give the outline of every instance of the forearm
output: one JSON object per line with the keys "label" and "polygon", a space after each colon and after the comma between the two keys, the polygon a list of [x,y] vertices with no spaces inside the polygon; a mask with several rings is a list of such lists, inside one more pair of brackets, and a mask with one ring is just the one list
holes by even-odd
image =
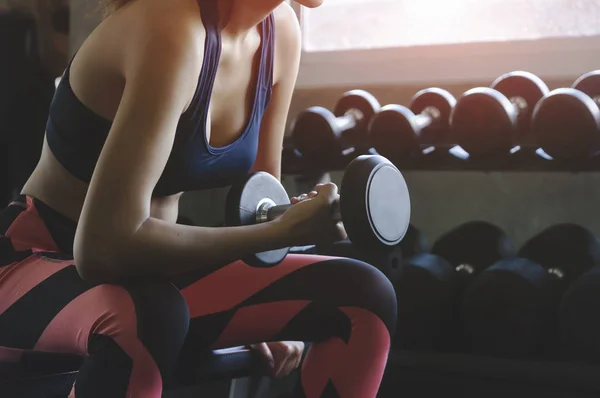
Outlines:
{"label": "forearm", "polygon": [[242,258],[248,254],[289,246],[287,235],[280,224],[275,222],[238,227],[199,227],[176,224],[153,218],[148,218],[135,233],[126,238],[115,236],[113,242],[99,242],[94,246],[82,244],[86,253],[78,257],[83,261],[78,265],[83,277],[98,283],[147,276],[168,276],[180,274],[199,269],[213,270]]}

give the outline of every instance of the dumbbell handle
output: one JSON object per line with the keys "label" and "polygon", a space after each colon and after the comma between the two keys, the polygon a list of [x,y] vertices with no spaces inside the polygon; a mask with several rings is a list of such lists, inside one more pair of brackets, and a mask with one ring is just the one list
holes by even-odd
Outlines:
{"label": "dumbbell handle", "polygon": [[561,269],[557,268],[552,268],[547,271],[552,275],[553,275],[559,279],[563,279],[565,276],[565,274]]}
{"label": "dumbbell handle", "polygon": [[432,106],[428,106],[419,114],[415,116],[414,122],[418,127],[419,131],[430,126],[441,119],[441,113],[439,109]]}
{"label": "dumbbell handle", "polygon": [[518,96],[514,97],[509,98],[510,101],[517,110],[519,114],[520,114],[527,109],[528,109],[529,105],[527,101],[522,97]]}
{"label": "dumbbell handle", "polygon": [[354,128],[364,117],[363,113],[357,109],[350,109],[342,116],[336,118],[336,125],[340,130],[345,131]]}
{"label": "dumbbell handle", "polygon": [[[256,210],[256,223],[262,223],[274,220],[284,214],[287,210],[293,206],[292,204],[276,205],[272,200],[268,199],[263,199],[259,204]],[[342,221],[342,219],[339,200],[337,200],[332,203],[331,210],[331,216],[334,221],[338,222]]]}

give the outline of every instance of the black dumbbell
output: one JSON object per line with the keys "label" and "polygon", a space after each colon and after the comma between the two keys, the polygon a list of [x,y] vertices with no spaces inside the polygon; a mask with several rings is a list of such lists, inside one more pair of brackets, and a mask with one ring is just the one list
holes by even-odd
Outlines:
{"label": "black dumbbell", "polygon": [[410,224],[404,237],[400,243],[399,242],[399,247],[402,253],[402,257],[406,259],[410,258],[422,253],[426,253],[431,250],[430,243],[428,238],[422,230],[416,227],[412,224]]}
{"label": "black dumbbell", "polygon": [[563,295],[559,308],[559,321],[560,341],[562,349],[562,358],[572,361],[583,362],[588,362],[596,365],[600,364],[600,314],[598,310],[600,306],[600,265],[591,269],[573,282]]}
{"label": "black dumbbell", "polygon": [[516,249],[512,241],[502,229],[495,225],[485,221],[471,221],[463,224],[443,235],[435,241],[430,253],[421,253],[403,263],[401,275],[393,282],[398,299],[398,323],[403,326],[397,329],[394,346],[403,349],[459,351],[463,344],[460,330],[460,323],[458,318],[460,299],[465,288],[479,273],[501,259],[514,256]]}
{"label": "black dumbbell", "polygon": [[575,82],[571,88],[560,88],[552,91],[541,100],[536,107],[533,117],[532,131],[541,149],[554,159],[568,161],[588,159],[600,151],[600,71],[593,71],[582,76]]}
{"label": "black dumbbell", "polygon": [[[416,228],[413,224],[409,224],[408,228],[403,238],[399,244],[394,246],[365,249],[353,244],[350,240],[346,240],[327,245],[317,245],[311,250],[313,254],[341,257],[348,257],[357,259],[368,263],[379,269],[393,282],[401,274],[402,270],[401,265],[404,259],[411,258],[419,254],[428,252],[430,249],[429,242],[426,236],[420,229]],[[295,252],[297,248],[292,248],[290,252]]]}
{"label": "black dumbbell", "polygon": [[369,127],[369,143],[378,153],[390,159],[405,159],[422,153],[422,143],[429,141],[438,141],[437,135],[445,133],[449,130],[450,116],[456,103],[455,97],[447,91],[439,88],[430,88],[419,91],[412,99],[409,108],[396,104],[387,105],[381,108],[373,118]]}
{"label": "black dumbbell", "polygon": [[[350,240],[347,239],[342,241],[331,244],[323,245],[324,244],[315,245],[311,252],[313,254],[336,257],[345,257],[359,260],[369,264],[377,268],[392,281],[396,279],[401,270],[403,255],[399,245],[391,246],[383,246],[376,248],[366,248],[352,243]],[[293,247],[289,253],[296,253]]]}
{"label": "black dumbbell", "polygon": [[556,355],[558,325],[556,321],[558,304],[564,291],[572,281],[595,265],[600,264],[600,242],[586,229],[576,224],[558,224],[546,229],[526,242],[515,257],[501,260],[483,272],[470,286],[464,296],[462,310],[466,340],[471,344],[470,351],[475,354],[517,358],[543,354],[550,356]]}
{"label": "black dumbbell", "polygon": [[311,107],[301,112],[296,118],[292,127],[291,140],[294,146],[303,157],[318,160],[327,159],[333,156],[339,156],[363,146],[366,139],[367,128],[372,118],[380,108],[380,104],[373,95],[363,90],[352,90],[343,94],[332,112],[325,108],[318,106]]}
{"label": "black dumbbell", "polygon": [[515,71],[499,77],[489,88],[481,87],[469,90],[459,97],[451,118],[451,134],[453,141],[471,156],[480,158],[492,155],[507,155],[520,144],[530,127],[531,116],[536,105],[549,91],[547,85],[537,76],[529,72]]}
{"label": "black dumbbell", "polygon": [[[361,155],[353,160],[346,169],[340,186],[340,199],[332,205],[331,216],[334,220],[343,222],[348,238],[356,245],[365,249],[395,246],[402,240],[409,226],[411,208],[408,188],[400,171],[386,158],[376,155]],[[249,225],[273,220],[280,216],[292,206],[286,190],[276,178],[264,171],[251,174],[231,187],[226,200],[226,225],[231,226]],[[279,264],[288,254],[289,248],[278,249],[246,256],[243,260],[250,265],[258,267],[267,267]]]}

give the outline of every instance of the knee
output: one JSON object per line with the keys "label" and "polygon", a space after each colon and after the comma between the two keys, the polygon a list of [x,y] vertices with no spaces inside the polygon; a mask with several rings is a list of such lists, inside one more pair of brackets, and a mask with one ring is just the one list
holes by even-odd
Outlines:
{"label": "knee", "polygon": [[139,342],[148,352],[155,362],[163,377],[171,373],[187,334],[189,325],[189,313],[187,303],[177,288],[168,282],[162,281],[138,281],[119,285],[100,285],[94,289],[98,294],[94,305],[105,308],[100,312],[105,314],[97,323],[92,331],[93,335],[105,336],[115,341],[124,349],[138,347]]}
{"label": "knee", "polygon": [[136,313],[138,336],[146,345],[154,343],[162,344],[169,343],[175,346],[181,345],[187,334],[190,318],[188,306],[186,301],[178,289],[170,283],[165,281],[142,281],[144,282],[132,283],[124,286],[134,304]]}
{"label": "knee", "polygon": [[340,270],[339,277],[339,284],[344,286],[352,296],[356,306],[358,306],[371,312],[378,316],[384,323],[391,335],[395,333],[397,314],[397,299],[393,285],[387,277],[379,270],[370,264],[356,260],[346,258],[334,260]]}

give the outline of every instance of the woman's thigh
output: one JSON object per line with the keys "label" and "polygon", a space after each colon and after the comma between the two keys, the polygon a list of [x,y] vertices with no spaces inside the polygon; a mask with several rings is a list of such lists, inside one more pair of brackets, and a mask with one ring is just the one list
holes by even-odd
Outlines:
{"label": "woman's thigh", "polygon": [[191,319],[186,346],[195,350],[219,348],[266,341],[291,340],[319,342],[335,336],[349,336],[353,314],[358,313],[368,314],[382,324],[389,335],[394,335],[397,303],[393,287],[386,276],[375,268],[361,261],[313,255],[288,255],[284,262],[274,267],[266,268],[256,268],[239,261],[226,266],[199,279],[193,277],[181,278],[175,282],[188,304]]}

